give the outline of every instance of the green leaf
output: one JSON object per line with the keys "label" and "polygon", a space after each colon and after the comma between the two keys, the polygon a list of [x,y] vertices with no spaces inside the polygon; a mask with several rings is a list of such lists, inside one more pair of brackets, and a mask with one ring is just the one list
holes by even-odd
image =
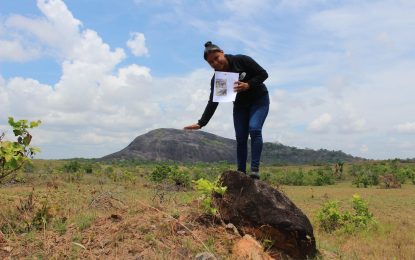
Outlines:
{"label": "green leaf", "polygon": [[17,126],[16,125],[16,122],[15,124],[13,117],[9,117],[8,120],[8,124],[13,127]]}
{"label": "green leaf", "polygon": [[40,152],[41,151],[40,148],[36,147],[30,147],[29,150],[31,154],[32,155],[33,155]]}
{"label": "green leaf", "polygon": [[13,168],[17,168],[18,166],[18,162],[13,156],[12,158],[9,162],[10,167]]}
{"label": "green leaf", "polygon": [[23,133],[23,131],[19,129],[14,129],[13,132],[15,136],[21,136]]}
{"label": "green leaf", "polygon": [[40,123],[41,125],[41,121],[39,120],[35,121],[30,122],[30,128],[38,127],[39,125]]}
{"label": "green leaf", "polygon": [[14,157],[10,154],[5,154],[4,157],[6,163],[10,162],[13,158]]}

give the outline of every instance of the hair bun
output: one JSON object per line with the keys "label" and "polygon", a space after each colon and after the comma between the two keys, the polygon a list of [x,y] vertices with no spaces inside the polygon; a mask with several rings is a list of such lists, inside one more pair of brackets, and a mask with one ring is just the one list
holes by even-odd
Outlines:
{"label": "hair bun", "polygon": [[207,41],[204,45],[206,47],[213,45],[212,44],[212,42],[211,41]]}

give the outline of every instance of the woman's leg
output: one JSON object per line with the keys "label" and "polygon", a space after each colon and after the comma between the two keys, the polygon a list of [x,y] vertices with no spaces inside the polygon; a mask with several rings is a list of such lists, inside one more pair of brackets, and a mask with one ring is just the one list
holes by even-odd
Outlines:
{"label": "woman's leg", "polygon": [[247,143],[249,132],[249,108],[247,107],[234,105],[233,112],[234,125],[235,133],[237,144],[237,163],[238,171],[244,172],[246,173],[247,149]]}
{"label": "woman's leg", "polygon": [[269,98],[268,94],[262,97],[252,104],[249,115],[249,132],[251,139],[251,172],[259,172],[259,166],[263,143],[262,134],[262,128],[269,111]]}

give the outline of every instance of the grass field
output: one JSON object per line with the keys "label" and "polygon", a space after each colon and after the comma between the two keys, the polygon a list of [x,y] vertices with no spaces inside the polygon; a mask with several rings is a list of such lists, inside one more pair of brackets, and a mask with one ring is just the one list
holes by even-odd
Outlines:
{"label": "grass field", "polygon": [[[150,181],[148,176],[154,169],[154,165],[95,165],[91,174],[66,173],[61,170],[68,161],[35,161],[34,168],[27,173],[21,173],[24,182],[0,187],[0,258],[45,258],[60,259],[64,258],[121,259],[189,259],[201,252],[212,252],[221,259],[230,259],[232,247],[239,237],[223,227],[206,218],[200,206],[199,195],[190,187],[175,190],[174,185],[156,184]],[[319,186],[298,186],[278,185],[278,189],[284,192],[310,219],[313,225],[318,247],[323,259],[415,259],[415,185],[409,183],[405,184],[399,189],[381,189],[376,186],[365,188],[358,188],[346,177],[333,185]],[[366,201],[378,224],[376,228],[350,233],[339,231],[328,233],[321,229],[317,217],[317,213],[324,203],[330,200],[338,200],[343,210],[350,209],[350,200],[354,194],[358,194]],[[232,165],[217,165],[207,169],[205,164],[197,166],[182,166],[178,168],[190,174],[219,174]],[[273,167],[267,169],[272,176]]]}

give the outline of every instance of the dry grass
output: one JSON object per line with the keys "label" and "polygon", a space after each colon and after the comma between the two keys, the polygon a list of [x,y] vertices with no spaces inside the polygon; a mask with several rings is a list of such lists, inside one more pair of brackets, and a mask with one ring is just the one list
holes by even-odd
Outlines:
{"label": "dry grass", "polygon": [[[180,192],[166,191],[163,200],[156,196],[153,188],[146,185],[116,185],[66,184],[52,188],[45,184],[38,184],[33,193],[34,200],[39,208],[39,200],[47,199],[53,219],[47,226],[45,230],[41,229],[24,232],[16,229],[6,235],[0,235],[0,259],[7,258],[29,258],[34,257],[58,259],[66,258],[117,259],[189,259],[201,252],[211,252],[216,255],[229,256],[234,242],[238,237],[227,231],[222,226],[211,223],[202,223],[197,219],[202,214],[199,209],[194,192]],[[9,203],[0,204],[0,211],[12,213],[27,197],[32,191],[32,187],[26,186],[0,188],[0,197]],[[22,220],[12,214],[1,214],[0,219],[0,225],[11,225]]]}
{"label": "dry grass", "polygon": [[[198,219],[202,214],[198,206],[196,194],[192,191],[179,191],[165,190],[157,192],[144,178],[140,177],[133,183],[125,182],[114,183],[99,176],[87,175],[78,183],[68,183],[60,175],[32,178],[31,183],[0,188],[0,227],[7,227],[8,232],[0,233],[0,259],[15,258],[48,258],[55,259],[70,258],[115,259],[192,259],[197,253],[209,251],[223,259],[230,259],[232,246],[239,237],[219,224],[207,221],[203,223]],[[349,181],[330,186],[316,187],[300,187],[286,186],[280,187],[310,219],[314,226],[318,247],[325,259],[415,259],[415,185],[406,184],[400,189],[354,188]],[[346,208],[352,196],[357,193],[369,204],[369,209],[379,224],[378,229],[354,234],[336,233],[328,234],[318,228],[317,221],[315,217],[322,204],[328,200],[339,200]],[[18,230],[14,225],[23,219],[17,213],[17,209],[33,191],[34,210],[41,208],[42,203],[47,203],[52,218],[46,226],[26,231]],[[139,176],[146,174],[146,170],[140,170]]]}
{"label": "dry grass", "polygon": [[[369,188],[355,188],[349,183],[341,183],[333,186],[311,187],[301,187],[283,186],[285,192],[309,217],[313,224],[319,249],[336,253],[337,257],[343,259],[415,259],[415,211],[415,185],[403,185],[402,189],[379,189],[375,187]],[[369,210],[374,214],[374,218],[379,222],[378,230],[366,231],[356,234],[341,234],[337,233],[329,234],[318,228],[317,221],[315,217],[319,209],[324,202],[328,200],[339,200],[346,209],[349,204],[349,202],[353,194],[359,194],[363,199],[369,203]]]}

